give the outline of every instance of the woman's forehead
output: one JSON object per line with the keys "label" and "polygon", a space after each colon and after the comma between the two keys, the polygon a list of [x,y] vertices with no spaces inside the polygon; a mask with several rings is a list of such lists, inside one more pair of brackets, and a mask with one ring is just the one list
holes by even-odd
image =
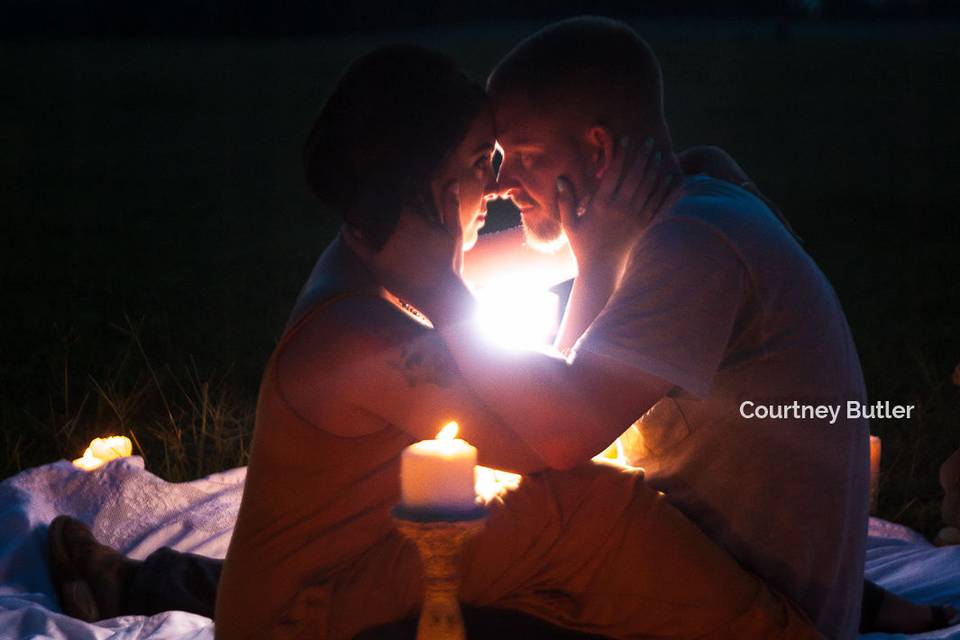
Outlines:
{"label": "woman's forehead", "polygon": [[496,136],[495,135],[494,123],[492,115],[488,110],[483,110],[472,121],[460,146],[461,150],[467,154],[473,155],[482,151],[492,151]]}

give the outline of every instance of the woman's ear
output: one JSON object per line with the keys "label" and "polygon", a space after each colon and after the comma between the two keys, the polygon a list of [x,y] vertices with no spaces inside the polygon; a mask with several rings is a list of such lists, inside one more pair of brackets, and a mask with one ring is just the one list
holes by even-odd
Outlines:
{"label": "woman's ear", "polygon": [[594,125],[588,129],[587,136],[587,142],[592,147],[591,159],[595,178],[600,180],[611,164],[616,150],[616,139],[614,133],[609,127],[602,125]]}

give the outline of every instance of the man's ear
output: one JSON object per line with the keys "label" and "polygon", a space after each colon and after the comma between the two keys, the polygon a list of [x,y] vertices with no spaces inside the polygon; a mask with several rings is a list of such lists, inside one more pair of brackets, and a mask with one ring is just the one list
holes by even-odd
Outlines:
{"label": "man's ear", "polygon": [[614,133],[609,127],[602,125],[594,125],[589,128],[587,132],[587,141],[591,148],[591,161],[595,179],[601,179],[613,161],[613,157],[615,152],[616,140]]}

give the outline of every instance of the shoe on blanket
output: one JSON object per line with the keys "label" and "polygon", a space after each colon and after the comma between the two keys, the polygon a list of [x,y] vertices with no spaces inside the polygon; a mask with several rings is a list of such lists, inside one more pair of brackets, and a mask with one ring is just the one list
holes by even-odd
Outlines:
{"label": "shoe on blanket", "polygon": [[931,605],[931,612],[932,616],[931,623],[927,630],[931,631],[944,628],[955,625],[960,624],[960,612],[955,608],[949,605]]}
{"label": "shoe on blanket", "polygon": [[129,559],[110,547],[97,542],[90,529],[80,521],[61,514],[50,523],[48,538],[48,551],[50,575],[60,601],[60,606],[65,614],[89,622],[116,617],[122,614],[121,604],[129,581],[138,563]]}

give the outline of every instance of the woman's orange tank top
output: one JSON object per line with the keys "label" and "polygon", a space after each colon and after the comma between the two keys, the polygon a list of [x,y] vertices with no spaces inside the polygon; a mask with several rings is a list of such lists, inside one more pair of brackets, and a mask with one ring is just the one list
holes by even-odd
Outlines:
{"label": "woman's orange tank top", "polygon": [[305,586],[325,583],[367,550],[395,534],[389,511],[400,499],[399,466],[401,450],[414,439],[398,428],[388,427],[363,437],[336,436],[301,415],[286,399],[277,373],[277,362],[289,342],[299,329],[331,304],[355,293],[335,295],[317,304],[285,332],[267,364],[260,387],[249,466],[239,515],[220,581],[216,611],[216,634],[218,638],[265,637],[261,631],[271,626]]}

